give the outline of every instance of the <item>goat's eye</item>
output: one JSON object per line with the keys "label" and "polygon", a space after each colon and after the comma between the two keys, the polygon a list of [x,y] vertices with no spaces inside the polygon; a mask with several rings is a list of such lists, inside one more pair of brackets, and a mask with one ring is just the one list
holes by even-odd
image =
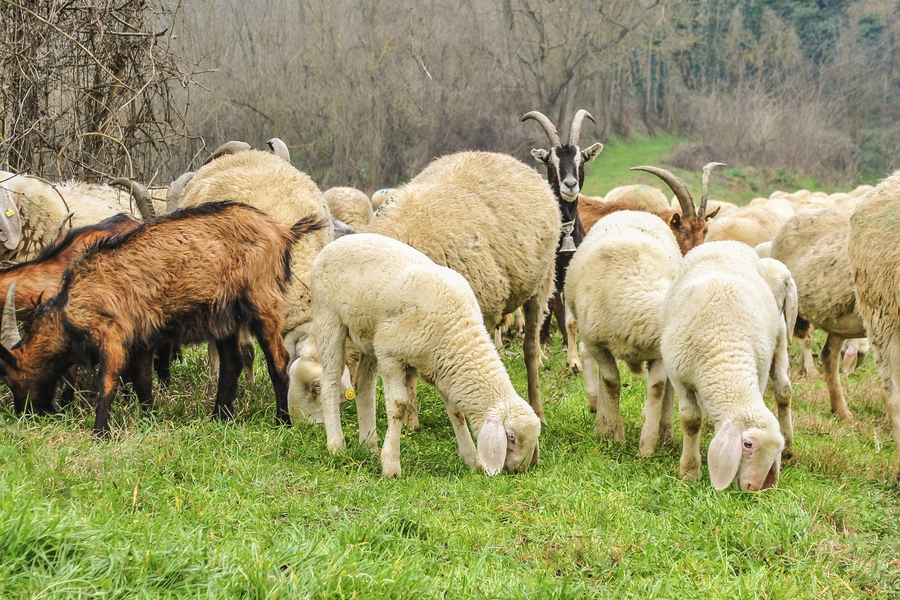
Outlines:
{"label": "goat's eye", "polygon": [[748,440],[744,440],[743,444],[746,449],[752,449],[753,447],[753,442]]}

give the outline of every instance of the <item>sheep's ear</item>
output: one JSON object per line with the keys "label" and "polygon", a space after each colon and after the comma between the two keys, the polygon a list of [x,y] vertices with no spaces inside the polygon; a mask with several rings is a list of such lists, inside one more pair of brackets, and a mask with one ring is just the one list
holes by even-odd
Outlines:
{"label": "sheep's ear", "polygon": [[710,444],[708,452],[708,462],[711,481],[714,487],[718,491],[725,489],[734,480],[739,467],[742,455],[742,443],[741,432],[738,426],[734,421],[729,419],[719,429]]}
{"label": "sheep's ear", "polygon": [[492,476],[500,472],[504,465],[507,449],[507,438],[505,430],[501,423],[494,419],[485,419],[478,436],[477,444],[478,456],[485,471],[488,475]]}
{"label": "sheep's ear", "polygon": [[531,154],[538,162],[544,165],[549,165],[549,158],[550,154],[547,150],[541,149],[532,149]]}
{"label": "sheep's ear", "polygon": [[796,322],[798,315],[798,292],[796,284],[792,277],[788,277],[785,286],[785,294],[783,308],[783,312],[787,327],[787,338],[790,343],[791,338]]}
{"label": "sheep's ear", "polygon": [[583,162],[587,164],[599,155],[603,149],[603,144],[598,142],[583,150],[582,151]]}
{"label": "sheep's ear", "polygon": [[704,218],[708,221],[713,218],[720,212],[722,206],[718,206],[713,209],[713,210],[706,214]]}

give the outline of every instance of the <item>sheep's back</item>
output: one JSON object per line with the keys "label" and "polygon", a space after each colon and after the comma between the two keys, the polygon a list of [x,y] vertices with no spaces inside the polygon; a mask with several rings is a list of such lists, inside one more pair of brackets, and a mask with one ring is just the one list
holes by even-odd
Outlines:
{"label": "sheep's back", "polygon": [[799,311],[802,316],[816,326],[828,330],[836,326],[837,319],[855,311],[855,300],[847,245],[849,232],[850,212],[832,209],[800,213],[791,218],[779,231],[771,245],[771,257],[780,261],[788,267],[797,286]]}
{"label": "sheep's back", "polygon": [[851,218],[848,245],[849,260],[858,301],[858,309],[868,328],[869,336],[877,348],[883,348],[900,329],[900,284],[898,280],[898,266],[900,262],[900,182],[900,171],[897,171],[868,192],[858,205]]}
{"label": "sheep's back", "polygon": [[542,305],[549,296],[552,286],[554,256],[561,226],[559,209],[550,187],[536,171],[515,158],[506,155],[481,152],[464,152],[437,159],[411,181],[392,194],[393,201],[380,209],[366,231],[387,235],[417,248],[438,264],[449,267],[466,277],[479,302],[486,326],[491,330],[504,314],[512,311],[534,295]]}
{"label": "sheep's back", "polygon": [[[211,201],[232,200],[251,205],[267,214],[277,223],[289,228],[305,216],[314,216],[326,223],[323,229],[304,237],[294,245],[291,256],[292,280],[287,291],[288,305],[284,326],[286,332],[301,328],[304,334],[311,317],[310,308],[309,277],[312,261],[325,245],[335,238],[330,215],[322,194],[309,176],[295,168],[288,162],[268,152],[251,150],[220,157],[199,169],[184,190],[182,207],[195,206]],[[288,349],[293,358],[296,350],[289,345]]]}
{"label": "sheep's back", "polygon": [[359,231],[364,231],[374,216],[370,198],[363,192],[351,187],[335,187],[324,191],[323,196],[332,216]]}

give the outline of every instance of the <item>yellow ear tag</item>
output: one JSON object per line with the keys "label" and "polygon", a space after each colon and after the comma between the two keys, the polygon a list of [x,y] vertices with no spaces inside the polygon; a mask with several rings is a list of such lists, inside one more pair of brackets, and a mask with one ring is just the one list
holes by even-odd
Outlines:
{"label": "yellow ear tag", "polygon": [[8,208],[5,213],[7,217],[11,217],[14,216],[15,212],[10,208]]}
{"label": "yellow ear tag", "polygon": [[356,395],[355,391],[351,388],[350,388],[346,390],[344,395],[347,400],[354,400]]}

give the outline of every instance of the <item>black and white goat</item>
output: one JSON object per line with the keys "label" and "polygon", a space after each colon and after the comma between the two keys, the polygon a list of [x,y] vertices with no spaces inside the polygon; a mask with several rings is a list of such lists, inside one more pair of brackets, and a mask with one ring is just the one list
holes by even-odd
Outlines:
{"label": "black and white goat", "polygon": [[547,116],[537,111],[532,111],[524,115],[520,121],[532,119],[540,123],[548,137],[551,146],[550,150],[532,149],[531,154],[540,163],[547,167],[549,183],[558,201],[562,216],[562,224],[555,262],[555,291],[550,301],[551,310],[541,328],[540,339],[543,344],[549,336],[551,318],[554,313],[566,344],[565,309],[560,295],[565,281],[565,274],[572,256],[584,237],[585,233],[578,214],[578,196],[584,181],[585,165],[595,158],[603,149],[603,145],[598,142],[583,150],[578,145],[583,118],[594,119],[585,109],[576,112],[571,125],[568,144],[562,144],[556,128]]}

